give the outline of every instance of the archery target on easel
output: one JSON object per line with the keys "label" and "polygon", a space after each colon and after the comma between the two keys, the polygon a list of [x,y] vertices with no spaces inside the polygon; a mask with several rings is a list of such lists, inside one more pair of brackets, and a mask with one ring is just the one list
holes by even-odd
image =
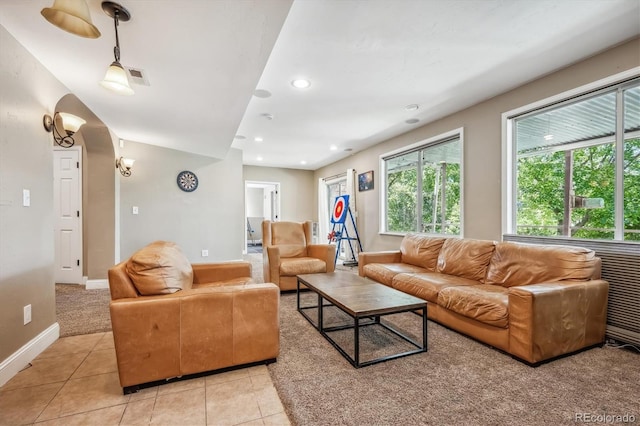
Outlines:
{"label": "archery target on easel", "polygon": [[338,224],[344,224],[347,214],[348,209],[349,195],[343,195],[342,196],[338,196],[335,200],[333,211],[331,219],[331,223]]}

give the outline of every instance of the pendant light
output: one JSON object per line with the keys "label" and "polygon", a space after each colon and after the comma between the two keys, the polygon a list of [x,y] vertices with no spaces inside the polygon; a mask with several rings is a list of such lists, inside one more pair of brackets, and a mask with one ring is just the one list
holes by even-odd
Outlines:
{"label": "pendant light", "polygon": [[52,24],[68,32],[82,37],[91,38],[98,38],[101,34],[99,30],[93,25],[87,4],[85,0],[55,0],[53,6],[49,8],[43,8],[41,14]]}
{"label": "pendant light", "polygon": [[130,87],[126,72],[120,63],[120,52],[118,32],[118,26],[120,21],[129,21],[131,16],[127,9],[117,3],[105,0],[102,4],[102,9],[106,14],[114,19],[114,23],[116,39],[116,45],[114,48],[114,60],[109,67],[104,78],[100,83],[104,87],[119,94],[128,95],[134,95],[134,90]]}

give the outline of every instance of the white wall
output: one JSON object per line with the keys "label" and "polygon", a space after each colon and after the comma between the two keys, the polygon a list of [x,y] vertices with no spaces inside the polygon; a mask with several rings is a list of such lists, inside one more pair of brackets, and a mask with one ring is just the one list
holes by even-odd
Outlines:
{"label": "white wall", "polygon": [[[0,363],[55,323],[55,291],[53,275],[54,260],[53,173],[53,160],[51,134],[46,132],[42,125],[42,118],[45,113],[52,115],[57,102],[68,90],[10,35],[4,27],[0,26],[0,304]],[[23,326],[23,305],[32,304],[32,322]],[[31,191],[31,205],[24,208],[22,202],[23,188]]]}
{"label": "white wall", "polygon": [[[231,149],[224,160],[217,160],[212,158],[145,144],[126,141],[119,155],[136,160],[130,177],[120,177],[120,200],[121,258],[125,260],[138,249],[155,240],[168,240],[178,244],[192,263],[241,259],[246,228],[244,220],[244,188],[242,176],[242,156],[239,150]],[[187,169],[198,175],[199,187],[194,192],[184,192],[176,185],[177,174]],[[209,257],[201,257],[201,249],[209,250]],[[139,215],[132,215],[132,206],[138,206]]]}
{"label": "white wall", "polygon": [[243,166],[243,176],[245,181],[280,182],[280,202],[281,206],[280,215],[280,221],[300,221],[313,220],[317,215],[315,208],[314,195],[315,187],[313,171],[293,169],[251,166]]}
{"label": "white wall", "polygon": [[247,217],[263,217],[264,212],[265,196],[265,192],[263,188],[247,188],[246,193],[246,213]]}

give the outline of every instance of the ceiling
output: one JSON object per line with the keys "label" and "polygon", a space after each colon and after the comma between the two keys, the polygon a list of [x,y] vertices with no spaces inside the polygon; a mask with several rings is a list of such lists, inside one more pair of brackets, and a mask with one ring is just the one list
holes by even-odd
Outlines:
{"label": "ceiling", "polygon": [[[67,33],[49,24],[40,14],[40,9],[53,5],[53,0],[3,0],[0,4],[0,23],[121,139],[145,143],[223,159],[231,146],[243,150],[243,164],[314,170],[380,142],[487,99],[632,38],[640,35],[640,0],[294,0],[195,0],[121,1],[133,17],[119,26],[122,65],[143,70],[150,86],[133,84],[135,95],[128,97],[112,93],[98,85],[113,57],[114,35],[113,20],[102,12],[100,0],[87,0],[93,21],[103,35],[97,39],[85,39]],[[290,81],[303,77],[312,82],[308,89],[295,89]]]}

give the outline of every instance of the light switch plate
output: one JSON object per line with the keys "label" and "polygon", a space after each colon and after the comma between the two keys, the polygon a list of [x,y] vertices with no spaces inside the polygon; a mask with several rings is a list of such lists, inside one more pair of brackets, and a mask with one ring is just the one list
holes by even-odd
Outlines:
{"label": "light switch plate", "polygon": [[132,209],[132,214],[134,215],[138,215],[139,213],[139,211],[138,206],[133,206]]}
{"label": "light switch plate", "polygon": [[30,206],[30,190],[26,189],[23,189],[23,206],[27,207]]}

